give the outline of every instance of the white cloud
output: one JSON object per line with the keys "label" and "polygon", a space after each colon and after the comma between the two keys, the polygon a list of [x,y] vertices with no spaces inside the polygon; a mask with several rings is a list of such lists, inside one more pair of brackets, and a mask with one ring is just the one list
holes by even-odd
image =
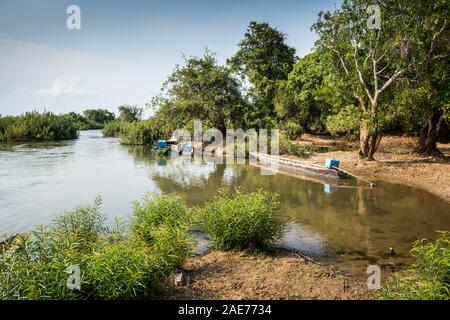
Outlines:
{"label": "white cloud", "polygon": [[55,80],[51,88],[47,89],[38,90],[38,94],[50,96],[90,96],[98,94],[95,91],[89,90],[86,83],[83,79],[76,77],[66,78],[68,77],[59,77],[55,79]]}

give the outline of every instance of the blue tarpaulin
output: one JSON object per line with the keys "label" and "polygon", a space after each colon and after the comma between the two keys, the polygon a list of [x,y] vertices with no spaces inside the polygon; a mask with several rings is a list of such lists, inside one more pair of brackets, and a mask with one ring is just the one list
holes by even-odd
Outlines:
{"label": "blue tarpaulin", "polygon": [[167,147],[167,144],[166,140],[158,140],[158,148],[163,148]]}

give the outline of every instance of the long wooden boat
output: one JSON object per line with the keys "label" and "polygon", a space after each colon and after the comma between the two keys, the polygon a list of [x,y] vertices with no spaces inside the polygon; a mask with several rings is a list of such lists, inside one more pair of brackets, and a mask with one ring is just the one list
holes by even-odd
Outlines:
{"label": "long wooden boat", "polygon": [[327,168],[327,167],[312,163],[289,158],[281,156],[277,156],[261,153],[257,153],[251,152],[250,155],[256,158],[259,162],[267,164],[274,164],[278,164],[280,167],[292,170],[296,170],[314,174],[323,175],[328,177],[339,178],[345,178],[348,176],[346,174],[339,170]]}

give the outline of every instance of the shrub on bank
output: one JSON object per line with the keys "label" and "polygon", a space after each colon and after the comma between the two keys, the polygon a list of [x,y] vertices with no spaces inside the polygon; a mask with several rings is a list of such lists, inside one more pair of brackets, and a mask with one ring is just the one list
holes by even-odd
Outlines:
{"label": "shrub on bank", "polygon": [[148,296],[154,289],[159,287],[163,280],[167,272],[164,272],[166,266],[160,257],[160,253],[153,252],[149,247],[144,244],[139,244],[135,242],[123,241],[104,246],[100,248],[88,257],[88,261],[86,265],[86,278],[85,282],[89,287],[89,298],[102,299],[127,299]]}
{"label": "shrub on bank", "polygon": [[157,140],[159,131],[156,124],[154,119],[148,119],[150,120],[136,121],[132,122],[118,121],[114,121],[106,124],[103,129],[103,135],[110,137],[118,137],[121,143],[127,145],[150,145],[154,144]]}
{"label": "shrub on bank", "polygon": [[78,126],[67,117],[63,115],[56,115],[49,112],[39,113],[35,111],[31,112],[28,112],[19,116],[12,116],[0,117],[0,141],[16,141],[39,140],[43,141],[56,140],[73,139],[78,137]]}
{"label": "shrub on bank", "polygon": [[155,143],[157,139],[156,131],[151,120],[144,120],[146,121],[123,122],[120,130],[118,136],[122,144],[129,145],[151,145]]}
{"label": "shrub on bank", "polygon": [[414,241],[412,252],[417,262],[407,269],[399,272],[390,277],[387,282],[377,294],[378,298],[383,299],[433,300],[450,300],[450,232],[446,231],[440,231],[440,236],[434,243],[425,239]]}
{"label": "shrub on bank", "polygon": [[136,203],[131,228],[132,235],[143,241],[154,250],[158,252],[164,252],[164,258],[169,270],[177,267],[181,267],[182,263],[189,257],[192,251],[192,241],[187,235],[190,222],[189,213],[187,209],[178,197],[173,195],[168,195],[164,196],[159,196],[152,200],[146,198],[143,203]]}
{"label": "shrub on bank", "polygon": [[218,249],[247,248],[263,248],[280,237],[283,229],[283,225],[277,213],[280,204],[278,195],[273,193],[261,190],[253,193],[246,193],[240,189],[236,189],[232,195],[228,195],[226,191],[222,190],[220,195],[205,204],[203,208],[199,209],[197,221],[211,237],[213,246]]}
{"label": "shrub on bank", "polygon": [[105,124],[102,130],[103,136],[108,137],[118,137],[120,133],[123,126],[123,122],[121,121],[115,120],[117,121],[112,121]]}
{"label": "shrub on bank", "polygon": [[[56,218],[53,224],[39,228],[30,235],[1,248],[0,257],[0,299],[114,299],[118,298],[127,299],[144,297],[158,289],[175,267],[181,266],[192,251],[192,246],[187,234],[187,225],[174,223],[165,218],[154,223],[141,223],[147,229],[142,233],[150,235],[150,241],[144,241],[133,228],[123,236],[122,232],[110,231],[104,227],[104,216],[99,212],[100,200],[96,199],[93,204],[64,213]],[[79,266],[81,273],[81,290],[69,289],[67,285],[69,275],[66,271],[69,266]],[[171,201],[166,201],[161,197],[154,206],[151,199],[143,204],[143,208],[163,209],[160,205]],[[164,213],[171,217],[177,216],[170,209],[164,208]],[[161,213],[154,212],[147,217],[159,217]],[[181,208],[178,204],[173,208]]]}
{"label": "shrub on bank", "polygon": [[302,127],[295,121],[289,120],[284,123],[281,124],[282,133],[285,135],[288,140],[294,140],[301,136],[302,132],[303,132]]}

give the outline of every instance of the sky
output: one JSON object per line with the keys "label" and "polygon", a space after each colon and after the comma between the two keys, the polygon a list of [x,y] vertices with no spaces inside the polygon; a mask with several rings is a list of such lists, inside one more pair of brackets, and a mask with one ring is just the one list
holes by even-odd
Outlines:
{"label": "sky", "polygon": [[[183,64],[183,57],[202,55],[206,48],[216,53],[219,63],[225,63],[226,59],[235,53],[250,21],[267,22],[287,35],[287,43],[296,49],[299,57],[309,53],[313,46],[316,37],[309,27],[316,21],[319,11],[331,10],[340,5],[341,0],[229,0],[223,1],[207,0],[131,0],[127,1],[99,0],[0,0],[0,114],[20,114],[29,110],[50,111],[58,114],[74,111],[79,113],[88,108],[106,108],[117,113],[117,107],[123,104],[143,106],[159,93],[162,84],[177,64]],[[73,12],[67,13],[67,7],[77,5],[80,9],[80,29],[69,29],[66,22]]]}

